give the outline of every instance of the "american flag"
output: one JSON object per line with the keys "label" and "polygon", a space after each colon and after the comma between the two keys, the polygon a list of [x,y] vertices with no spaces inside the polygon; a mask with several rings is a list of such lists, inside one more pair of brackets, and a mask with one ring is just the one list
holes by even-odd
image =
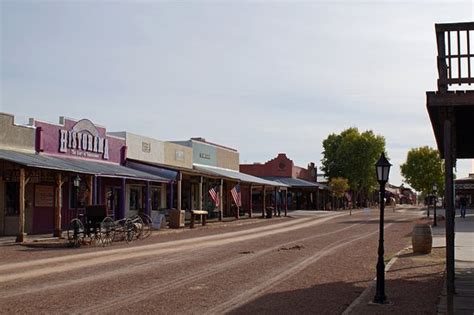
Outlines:
{"label": "american flag", "polygon": [[240,184],[236,184],[231,190],[231,193],[234,201],[237,206],[240,207],[241,207],[241,197]]}
{"label": "american flag", "polygon": [[219,195],[217,192],[217,186],[213,187],[209,190],[209,193],[217,208],[218,207],[219,207],[220,202]]}

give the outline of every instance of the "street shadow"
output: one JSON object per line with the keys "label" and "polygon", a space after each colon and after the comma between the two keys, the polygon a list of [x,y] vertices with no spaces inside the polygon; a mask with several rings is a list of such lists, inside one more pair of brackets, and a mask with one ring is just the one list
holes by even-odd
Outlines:
{"label": "street shadow", "polygon": [[[256,299],[231,311],[230,314],[340,314],[355,300],[360,296],[368,283],[333,282],[314,286],[308,288],[267,294]],[[386,280],[385,286],[387,299],[393,304],[383,306],[370,304],[375,294],[375,286],[371,287],[368,292],[350,314],[379,314],[394,313],[401,314],[413,312],[427,314],[435,314],[443,283],[442,275],[438,274],[426,274],[422,276],[413,276],[403,279]]]}
{"label": "street shadow", "polygon": [[365,287],[359,283],[354,283],[336,282],[334,283],[328,283],[311,287],[306,289],[301,289],[267,294],[256,299],[238,308],[231,311],[230,314],[340,314],[364,291]]}

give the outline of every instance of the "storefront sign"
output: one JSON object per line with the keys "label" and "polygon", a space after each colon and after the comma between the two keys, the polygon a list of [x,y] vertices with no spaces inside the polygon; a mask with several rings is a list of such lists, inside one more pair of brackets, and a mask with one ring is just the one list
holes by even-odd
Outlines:
{"label": "storefront sign", "polygon": [[150,153],[151,151],[151,143],[147,142],[142,142],[142,152],[146,153]]}
{"label": "storefront sign", "polygon": [[59,152],[64,153],[68,153],[68,149],[71,155],[100,158],[107,160],[109,159],[109,149],[108,140],[99,136],[99,133],[96,127],[88,119],[83,119],[76,123],[71,130],[60,129],[59,146]]}
{"label": "storefront sign", "polygon": [[54,188],[53,186],[45,185],[36,185],[35,188],[35,207],[53,207],[54,205]]}
{"label": "storefront sign", "polygon": [[211,158],[210,154],[202,153],[200,153],[199,156],[201,158],[210,160]]}

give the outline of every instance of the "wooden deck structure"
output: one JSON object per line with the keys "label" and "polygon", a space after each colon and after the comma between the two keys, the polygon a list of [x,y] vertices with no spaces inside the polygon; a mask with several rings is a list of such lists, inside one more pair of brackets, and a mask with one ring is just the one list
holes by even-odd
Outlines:
{"label": "wooden deck structure", "polygon": [[448,313],[453,313],[453,296],[455,292],[455,283],[454,220],[455,215],[453,169],[456,163],[456,159],[474,158],[474,91],[470,89],[474,83],[474,55],[471,46],[471,37],[474,33],[474,22],[460,23],[439,24],[435,25],[438,54],[437,58],[438,78],[438,91],[427,92],[427,108],[441,157],[445,159],[445,183],[446,227],[447,295]]}

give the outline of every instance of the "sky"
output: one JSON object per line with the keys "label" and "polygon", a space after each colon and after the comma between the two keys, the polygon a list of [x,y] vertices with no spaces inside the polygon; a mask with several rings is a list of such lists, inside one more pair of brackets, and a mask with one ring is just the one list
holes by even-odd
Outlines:
{"label": "sky", "polygon": [[[350,127],[357,127],[360,131],[371,130],[386,138],[386,150],[392,164],[390,183],[398,185],[403,182],[399,167],[405,160],[409,149],[426,145],[437,147],[426,107],[426,92],[437,89],[436,48],[434,23],[473,21],[473,1],[262,1],[40,1],[16,1],[0,0],[1,18],[0,111],[15,115],[17,123],[25,123],[29,117],[56,123],[60,117],[87,118],[111,131],[127,131],[163,140],[185,140],[191,137],[203,137],[209,141],[238,149],[241,163],[265,162],[283,151],[298,165],[305,167],[311,160],[321,167],[322,143],[330,133],[338,133]],[[457,178],[466,177],[471,170],[471,160],[457,160]]]}

